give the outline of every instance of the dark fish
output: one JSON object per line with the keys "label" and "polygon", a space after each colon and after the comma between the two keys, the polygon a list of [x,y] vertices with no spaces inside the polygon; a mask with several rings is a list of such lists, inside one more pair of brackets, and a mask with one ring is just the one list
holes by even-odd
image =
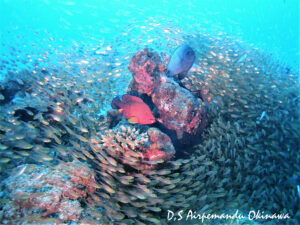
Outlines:
{"label": "dark fish", "polygon": [[183,79],[187,74],[187,73],[192,66],[195,60],[195,53],[193,49],[189,46],[185,44],[183,45],[178,47],[173,54],[167,68],[167,76],[172,77],[176,75],[178,75],[178,79]]}

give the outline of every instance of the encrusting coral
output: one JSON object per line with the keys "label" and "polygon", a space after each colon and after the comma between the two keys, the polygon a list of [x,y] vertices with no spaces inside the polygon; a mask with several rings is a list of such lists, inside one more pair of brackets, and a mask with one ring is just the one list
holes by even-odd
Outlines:
{"label": "encrusting coral", "polygon": [[9,219],[10,222],[14,221],[15,223],[24,222],[24,216],[26,216],[26,221],[29,223],[38,223],[45,219],[50,219],[52,214],[57,214],[56,222],[78,221],[84,208],[81,205],[81,201],[89,202],[91,201],[91,197],[95,192],[98,186],[95,180],[94,172],[89,169],[85,164],[78,162],[72,162],[62,163],[52,169],[48,167],[31,164],[25,164],[16,168],[12,176],[3,181],[9,202],[3,206],[2,215],[2,220],[5,221]]}
{"label": "encrusting coral", "polygon": [[160,56],[157,53],[151,52],[148,48],[142,50],[134,55],[128,68],[132,73],[133,78],[129,86],[128,91],[135,91],[141,94],[146,94],[151,97],[151,99],[158,111],[159,115],[158,122],[168,129],[176,132],[178,140],[184,142],[184,132],[189,136],[194,136],[202,131],[205,127],[207,123],[205,104],[200,98],[196,98],[189,90],[182,87],[175,81],[171,78],[167,77],[163,71],[167,68],[162,63]]}
{"label": "encrusting coral", "polygon": [[117,165],[117,162],[127,165],[137,170],[142,172],[146,169],[155,168],[155,164],[169,160],[175,155],[175,150],[169,137],[156,128],[151,128],[143,132],[130,125],[125,126],[121,125],[113,129],[107,130],[103,133],[90,139],[90,145],[95,154],[95,157],[103,163],[106,164],[112,163],[113,165]]}

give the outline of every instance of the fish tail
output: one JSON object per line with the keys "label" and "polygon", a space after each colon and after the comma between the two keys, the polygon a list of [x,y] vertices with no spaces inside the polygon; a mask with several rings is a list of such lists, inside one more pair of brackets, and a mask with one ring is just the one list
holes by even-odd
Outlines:
{"label": "fish tail", "polygon": [[119,109],[120,108],[121,100],[119,95],[117,96],[113,99],[111,103],[111,107],[114,109]]}

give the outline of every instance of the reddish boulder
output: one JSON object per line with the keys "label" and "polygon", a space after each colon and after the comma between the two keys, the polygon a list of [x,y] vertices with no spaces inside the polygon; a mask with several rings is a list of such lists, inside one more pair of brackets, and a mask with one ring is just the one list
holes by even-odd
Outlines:
{"label": "reddish boulder", "polygon": [[159,121],[167,128],[176,131],[177,137],[178,139],[182,139],[184,131],[185,132],[191,135],[195,135],[205,126],[206,122],[206,112],[204,104],[201,100],[194,97],[190,91],[182,87],[177,83],[171,79],[165,77],[165,82],[163,82],[154,90],[152,95],[151,95],[153,103],[155,104],[158,109],[160,116]]}
{"label": "reddish boulder", "polygon": [[143,94],[151,95],[154,88],[157,87],[160,82],[160,78],[165,67],[162,63],[160,57],[157,53],[152,53],[146,48],[134,55],[132,59],[128,68],[133,74],[133,79],[129,86],[128,91],[136,91]]}
{"label": "reddish boulder", "polygon": [[175,150],[170,138],[170,137],[165,134],[158,129],[156,128],[149,128],[147,132],[147,133],[150,138],[150,142],[148,145],[146,149],[146,153],[143,154],[143,158],[151,161],[155,161],[161,159],[165,161],[170,160],[175,154]]}

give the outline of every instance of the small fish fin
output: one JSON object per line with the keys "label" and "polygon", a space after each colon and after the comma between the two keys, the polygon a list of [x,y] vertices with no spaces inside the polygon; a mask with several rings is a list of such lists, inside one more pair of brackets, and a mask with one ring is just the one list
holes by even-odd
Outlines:
{"label": "small fish fin", "polygon": [[161,123],[163,123],[162,119],[160,118],[158,118],[155,120]]}
{"label": "small fish fin", "polygon": [[138,102],[142,102],[143,104],[143,100],[138,97],[126,94],[125,95],[124,94],[122,98],[122,102],[124,102],[124,103],[133,101]]}
{"label": "small fish fin", "polygon": [[128,122],[132,124],[134,124],[138,123],[138,119],[136,117],[132,117],[128,119]]}

